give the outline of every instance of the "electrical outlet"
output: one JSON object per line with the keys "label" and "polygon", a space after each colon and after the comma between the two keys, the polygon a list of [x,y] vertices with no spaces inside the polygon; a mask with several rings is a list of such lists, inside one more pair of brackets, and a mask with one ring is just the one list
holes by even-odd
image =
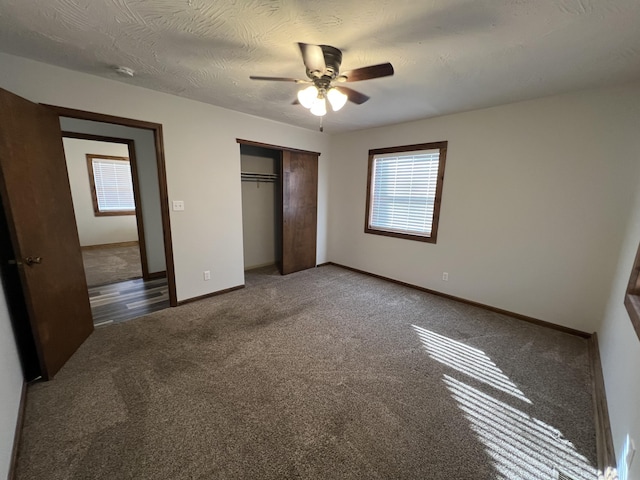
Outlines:
{"label": "electrical outlet", "polygon": [[634,457],[635,451],[635,443],[633,439],[629,436],[627,435],[626,445],[625,446],[626,454],[626,458],[625,458],[627,469],[629,469],[630,468]]}
{"label": "electrical outlet", "polygon": [[634,458],[635,450],[635,444],[633,439],[627,433],[621,454],[618,458],[617,465],[617,477],[621,480],[629,480],[629,473],[632,462]]}
{"label": "electrical outlet", "polygon": [[173,203],[173,211],[184,211],[184,201],[176,200],[174,200]]}
{"label": "electrical outlet", "polygon": [[448,281],[448,272],[443,272],[442,275],[442,280],[444,281]]}
{"label": "electrical outlet", "polygon": [[210,271],[204,271],[203,273],[203,277],[205,281],[210,280],[211,278],[211,276]]}

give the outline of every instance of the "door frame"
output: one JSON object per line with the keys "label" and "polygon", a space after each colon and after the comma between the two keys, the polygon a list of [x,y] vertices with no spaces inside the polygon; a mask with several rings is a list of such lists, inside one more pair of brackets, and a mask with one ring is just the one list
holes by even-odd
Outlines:
{"label": "door frame", "polygon": [[243,139],[237,138],[236,139],[237,144],[259,147],[275,150],[288,151],[293,152],[314,154],[320,157],[322,153],[308,150],[299,149],[271,144],[260,142]]}
{"label": "door frame", "polygon": [[174,262],[171,235],[170,216],[165,161],[162,124],[134,119],[92,112],[47,104],[41,104],[55,111],[59,116],[119,125],[153,131],[154,138],[160,197],[160,205],[162,221],[167,281],[170,306],[174,307],[178,305],[176,291]]}
{"label": "door frame", "polygon": [[128,148],[130,168],[131,169],[133,190],[135,206],[135,212],[137,228],[139,249],[142,271],[142,276],[144,280],[150,280],[146,251],[146,246],[144,232],[144,225],[140,194],[136,155],[135,152],[135,141],[131,139],[111,137],[93,134],[88,134],[72,132],[62,130],[62,137],[75,139],[96,141],[109,143],[126,144]]}

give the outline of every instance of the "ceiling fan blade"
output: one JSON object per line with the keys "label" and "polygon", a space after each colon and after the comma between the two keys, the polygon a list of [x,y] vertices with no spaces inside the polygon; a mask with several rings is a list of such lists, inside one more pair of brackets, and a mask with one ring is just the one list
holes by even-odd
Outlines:
{"label": "ceiling fan blade", "polygon": [[298,43],[302,55],[304,64],[308,71],[312,73],[317,71],[321,75],[326,71],[326,67],[323,50],[320,46],[316,45],[302,43]]}
{"label": "ceiling fan blade", "polygon": [[279,81],[288,82],[303,83],[307,83],[307,81],[305,80],[301,80],[293,78],[280,77],[276,77],[254,76],[250,76],[249,78],[253,80]]}
{"label": "ceiling fan blade", "polygon": [[390,62],[356,69],[342,73],[337,80],[341,81],[352,82],[378,78],[393,75],[394,71],[393,67]]}
{"label": "ceiling fan blade", "polygon": [[334,87],[338,90],[348,96],[348,100],[359,105],[365,102],[370,99],[370,97],[357,91],[350,88],[339,86],[341,87]]}

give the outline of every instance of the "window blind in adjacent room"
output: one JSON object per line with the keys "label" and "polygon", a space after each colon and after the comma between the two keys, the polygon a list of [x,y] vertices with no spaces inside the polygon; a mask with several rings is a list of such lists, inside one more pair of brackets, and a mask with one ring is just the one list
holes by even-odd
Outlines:
{"label": "window blind in adjacent room", "polygon": [[92,158],[93,174],[98,206],[100,212],[122,212],[135,210],[135,205],[130,165],[128,161],[107,159]]}

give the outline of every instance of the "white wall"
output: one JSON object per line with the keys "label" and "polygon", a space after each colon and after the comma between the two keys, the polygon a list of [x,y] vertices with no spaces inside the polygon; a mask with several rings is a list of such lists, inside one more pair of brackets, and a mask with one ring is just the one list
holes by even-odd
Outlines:
{"label": "white wall", "polygon": [[[0,54],[0,86],[32,101],[39,102],[159,123],[163,125],[168,188],[170,200],[183,200],[186,208],[181,212],[170,212],[178,301],[244,284],[240,166],[240,150],[237,138],[307,150],[321,152],[319,172],[317,263],[326,262],[327,185],[329,152],[329,137],[321,133],[258,118],[182,98],[153,91],[4,54]],[[211,270],[211,281],[203,281],[203,270]]]}
{"label": "white wall", "polygon": [[[638,372],[640,365],[640,340],[634,330],[627,312],[623,304],[624,296],[638,246],[640,242],[640,187],[632,212],[629,218],[627,233],[620,257],[604,320],[598,331],[600,347],[612,432],[616,454],[620,460],[623,450],[623,446],[627,433],[635,440],[636,449],[640,451],[640,376]],[[640,453],[637,452],[627,479],[640,479]],[[640,141],[636,140],[636,157],[640,162]],[[640,186],[640,176],[635,176],[635,183]],[[619,460],[619,465],[624,465]]]}
{"label": "white wall", "polygon": [[156,152],[154,136],[151,130],[65,117],[60,117],[61,130],[72,132],[106,136],[133,140],[135,152],[138,177],[138,189],[141,202],[140,208],[142,212],[146,258],[149,273],[164,272],[166,268],[162,219],[158,178]]}
{"label": "white wall", "polygon": [[17,421],[23,377],[7,306],[4,290],[0,286],[0,478],[7,478],[9,470],[12,450]]}
{"label": "white wall", "polygon": [[78,232],[81,246],[86,246],[113,243],[137,241],[138,235],[135,215],[103,216],[96,216],[94,212],[86,154],[93,154],[125,157],[129,156],[127,144],[120,144],[71,138],[63,138],[64,149]]}
{"label": "white wall", "polygon": [[[329,243],[328,256],[331,261],[582,331],[593,332],[602,318],[637,180],[638,158],[637,127],[640,123],[640,85],[565,95],[335,136],[333,140],[330,179]],[[364,233],[368,149],[437,141],[449,141],[437,245]],[[441,281],[443,271],[449,272],[449,282]]]}
{"label": "white wall", "polygon": [[[249,181],[243,181],[242,186],[242,209],[244,268],[247,269],[276,263],[279,259],[277,253],[277,235],[275,210],[276,206],[276,193],[277,183],[273,183]],[[242,172],[263,173],[276,173],[274,154],[266,151],[263,156],[259,156],[241,153],[241,168]]]}

